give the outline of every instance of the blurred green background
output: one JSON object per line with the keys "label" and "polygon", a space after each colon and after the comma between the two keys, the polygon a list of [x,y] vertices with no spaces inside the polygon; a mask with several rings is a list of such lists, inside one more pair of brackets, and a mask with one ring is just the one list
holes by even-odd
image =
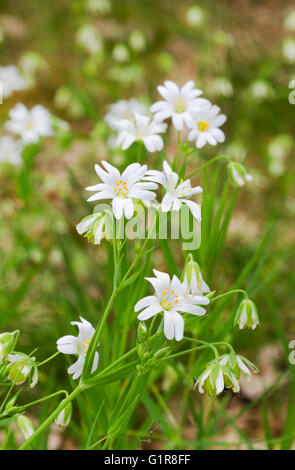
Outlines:
{"label": "blurred green background", "polygon": [[[112,279],[107,260],[109,246],[105,243],[95,248],[77,235],[75,226],[90,210],[83,188],[94,180],[93,164],[106,157],[118,165],[125,161],[123,153],[115,148],[108,157],[106,142],[112,138],[103,118],[110,103],[135,96],[142,97],[150,105],[157,97],[156,86],[168,78],[182,84],[193,78],[198,88],[229,117],[225,126],[226,142],[217,149],[212,147],[201,152],[206,159],[225,152],[238,162],[246,159],[247,167],[256,180],[240,192],[222,252],[207,273],[211,287],[218,285],[228,289],[238,278],[254,253],[251,269],[245,273],[243,287],[251,290],[259,309],[262,326],[250,334],[243,332],[235,336],[235,346],[256,362],[262,372],[243,388],[242,396],[231,398],[226,419],[248,406],[235,425],[224,426],[220,434],[212,441],[260,440],[285,436],[284,447],[292,446],[295,417],[295,366],[288,363],[289,341],[295,339],[294,308],[295,256],[294,217],[295,213],[294,168],[294,106],[289,101],[289,83],[295,76],[295,18],[290,17],[294,6],[292,1],[209,0],[205,1],[175,0],[2,0],[0,10],[0,59],[2,65],[17,64],[26,72],[30,85],[28,90],[16,93],[0,106],[0,123],[5,122],[10,108],[19,101],[30,107],[39,103],[71,124],[72,136],[43,143],[30,184],[32,193],[23,198],[18,186],[18,170],[1,164],[0,174],[0,329],[22,329],[21,346],[26,353],[37,347],[40,361],[54,352],[56,339],[66,333],[69,321],[82,313],[94,324],[110,293],[105,291]],[[50,374],[40,372],[40,384],[35,396],[69,384],[63,356],[50,366]],[[62,436],[56,432],[49,444],[51,448],[76,448],[79,427]],[[177,409],[177,385],[169,400],[170,409]],[[191,422],[188,418],[184,431],[189,441],[194,431]],[[173,374],[168,371],[162,382],[174,381]],[[159,251],[156,255],[158,268],[164,262]],[[180,268],[184,260],[178,252],[176,259]],[[176,143],[171,139],[170,148],[172,153]],[[150,446],[160,446],[155,438]]]}

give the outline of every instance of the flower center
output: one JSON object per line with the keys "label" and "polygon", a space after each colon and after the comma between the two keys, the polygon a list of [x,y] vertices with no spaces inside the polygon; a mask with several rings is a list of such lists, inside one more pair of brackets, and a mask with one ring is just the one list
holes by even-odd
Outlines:
{"label": "flower center", "polygon": [[199,123],[198,121],[198,130],[202,132],[208,130],[206,129],[210,126],[209,125],[208,123],[204,121],[200,121]]}
{"label": "flower center", "polygon": [[180,113],[184,113],[186,109],[186,105],[184,99],[182,98],[176,98],[174,102],[174,108],[175,112]]}
{"label": "flower center", "polygon": [[84,341],[85,341],[82,345],[81,343],[83,355],[84,354],[86,355],[90,344],[91,342],[92,341],[87,338],[86,337]]}
{"label": "flower center", "polygon": [[168,311],[174,308],[175,308],[179,301],[178,296],[175,292],[168,287],[164,290],[164,291],[162,295],[162,299],[160,302],[160,303],[164,310],[168,310]]}
{"label": "flower center", "polygon": [[25,128],[28,130],[32,130],[34,126],[34,124],[32,120],[31,119],[27,119],[25,123]]}
{"label": "flower center", "polygon": [[115,185],[114,192],[117,197],[124,197],[128,196],[128,191],[127,182],[125,181],[120,180],[115,183]]}

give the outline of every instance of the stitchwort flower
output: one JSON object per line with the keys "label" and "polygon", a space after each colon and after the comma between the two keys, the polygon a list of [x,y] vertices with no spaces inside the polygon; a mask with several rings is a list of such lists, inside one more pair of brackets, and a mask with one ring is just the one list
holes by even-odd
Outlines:
{"label": "stitchwort flower", "polygon": [[195,88],[195,83],[191,80],[186,83],[181,89],[173,82],[168,80],[164,82],[164,86],[158,86],[158,90],[160,94],[164,99],[164,101],[159,101],[153,104],[150,109],[151,112],[155,113],[155,120],[162,121],[171,117],[173,126],[179,131],[183,130],[185,125],[188,126],[193,126],[194,121],[192,115],[193,111],[197,112],[203,107],[209,105],[209,101],[203,98],[199,98],[203,91]]}
{"label": "stitchwort flower", "polygon": [[20,136],[24,144],[29,144],[38,142],[40,137],[47,136],[51,136],[53,132],[50,114],[43,106],[39,105],[35,106],[29,111],[23,104],[19,103],[9,112],[10,120],[4,124],[4,128],[9,131]]}
{"label": "stitchwort flower", "polygon": [[171,280],[169,274],[154,270],[155,277],[145,279],[152,284],[155,291],[154,295],[145,297],[137,302],[134,308],[135,312],[141,311],[137,317],[141,322],[148,319],[159,313],[164,313],[164,333],[167,339],[171,341],[174,337],[178,342],[183,338],[184,328],[184,320],[182,316],[179,312],[184,313],[189,313],[198,316],[204,315],[207,311],[199,305],[209,305],[209,298],[202,296],[196,296],[186,299],[184,286],[175,274]]}
{"label": "stitchwort flower", "polygon": [[110,105],[108,109],[108,112],[105,117],[105,120],[109,126],[113,129],[117,129],[120,121],[125,120],[130,120],[134,119],[135,113],[146,115],[148,110],[146,106],[135,98],[128,100],[121,100],[115,103]]}
{"label": "stitchwort flower", "polygon": [[216,359],[208,364],[205,369],[200,375],[195,383],[195,387],[199,386],[198,387],[199,392],[203,394],[205,391],[208,396],[213,397],[223,392],[224,388],[231,388],[235,394],[240,391],[240,386],[238,381],[233,370],[226,364],[222,364]]}
{"label": "stitchwort flower", "polygon": [[[87,352],[93,336],[95,332],[95,330],[91,324],[80,316],[81,322],[75,321],[71,322],[72,325],[76,325],[79,330],[78,336],[67,335],[60,338],[57,342],[57,348],[61,353],[66,354],[71,354],[78,355],[77,361],[68,368],[68,373],[73,375],[73,379],[77,379],[81,376]],[[91,372],[92,373],[97,369],[99,357],[98,351],[95,354]]]}
{"label": "stitchwort flower", "polygon": [[218,143],[222,143],[225,139],[225,135],[219,128],[226,120],[226,116],[223,114],[219,114],[220,108],[214,104],[210,106],[202,109],[192,113],[193,115],[193,120],[188,123],[188,127],[192,129],[188,136],[188,140],[191,141],[195,140],[195,144],[197,148],[202,148],[208,143],[215,146]]}
{"label": "stitchwort flower", "polygon": [[166,189],[166,193],[161,204],[161,209],[163,212],[167,212],[171,210],[179,211],[182,204],[186,204],[189,208],[192,214],[197,220],[201,221],[201,206],[187,198],[195,194],[198,194],[202,192],[202,188],[200,186],[192,187],[189,179],[185,180],[179,179],[179,175],[173,171],[168,163],[164,160],[163,166],[163,170],[162,172],[155,170],[147,171],[147,176],[145,179],[161,184]]}
{"label": "stitchwort flower", "polygon": [[118,169],[105,161],[101,162],[105,170],[103,170],[97,163],[94,169],[103,182],[94,186],[90,186],[85,189],[88,191],[98,191],[87,200],[90,201],[103,200],[111,199],[113,213],[116,219],[120,219],[124,215],[128,220],[133,216],[134,210],[133,199],[137,199],[143,201],[150,201],[156,198],[156,194],[150,190],[157,189],[157,184],[151,182],[141,181],[145,175],[147,170],[147,166],[134,163],[128,166],[121,175]]}
{"label": "stitchwort flower", "polygon": [[9,363],[7,367],[8,373],[8,377],[15,385],[19,385],[23,383],[31,376],[30,388],[34,388],[38,381],[38,370],[35,357],[31,357],[25,354],[21,353],[8,354],[7,358]]}
{"label": "stitchwort flower", "polygon": [[17,67],[13,65],[9,65],[7,66],[0,66],[0,83],[2,84],[2,88],[3,98],[7,98],[12,95],[14,91],[18,91],[22,90],[26,87],[26,83],[24,79],[21,75]]}
{"label": "stitchwort flower", "polygon": [[117,144],[122,147],[122,150],[126,150],[136,141],[142,141],[149,152],[153,152],[163,150],[164,144],[162,137],[158,134],[165,133],[168,124],[158,122],[147,116],[135,113],[133,118],[129,120],[123,120],[118,123],[119,132],[117,140]]}
{"label": "stitchwort flower", "polygon": [[100,245],[102,238],[111,238],[112,222],[112,215],[110,211],[104,211],[102,212],[96,212],[83,218],[80,223],[76,224],[76,229],[79,234],[82,235],[95,245]]}

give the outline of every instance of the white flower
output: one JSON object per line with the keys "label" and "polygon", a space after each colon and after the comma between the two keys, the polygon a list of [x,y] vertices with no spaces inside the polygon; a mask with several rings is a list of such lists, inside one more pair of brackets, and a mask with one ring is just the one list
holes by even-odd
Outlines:
{"label": "white flower", "polygon": [[158,91],[164,99],[164,101],[159,101],[153,104],[150,109],[151,112],[155,112],[155,119],[161,121],[171,117],[173,125],[178,131],[182,131],[185,125],[193,124],[192,116],[192,112],[196,111],[209,104],[208,100],[201,98],[196,98],[203,93],[201,90],[194,88],[195,84],[194,81],[190,80],[180,89],[173,81],[165,81],[163,86],[158,86]]}
{"label": "white flower", "polygon": [[192,188],[189,179],[184,181],[180,180],[178,185],[179,177],[177,173],[173,172],[168,163],[164,160],[163,167],[163,172],[152,170],[148,171],[146,179],[159,183],[167,190],[161,204],[161,208],[163,212],[167,212],[171,210],[179,211],[183,203],[188,206],[192,214],[197,220],[201,221],[201,206],[187,198],[190,197],[194,194],[198,194],[202,192],[202,188],[199,186]]}
{"label": "white flower", "polygon": [[91,215],[84,217],[81,221],[76,227],[77,232],[87,238],[91,242],[95,245],[99,245],[102,239],[107,238],[111,236],[111,231],[112,217],[111,212],[107,211],[95,213]]}
{"label": "white flower", "polygon": [[147,169],[146,165],[141,166],[139,163],[134,163],[130,165],[124,170],[122,174],[113,166],[105,161],[101,162],[105,169],[104,171],[97,163],[95,166],[95,170],[97,174],[103,182],[94,186],[90,186],[85,189],[88,191],[98,191],[87,200],[90,201],[112,199],[112,207],[113,213],[116,219],[120,219],[123,213],[128,220],[133,216],[134,210],[133,199],[138,199],[142,201],[150,201],[156,198],[155,193],[149,190],[157,189],[157,185],[153,183],[140,181],[145,176]]}
{"label": "white flower", "polygon": [[21,76],[17,67],[12,65],[7,66],[0,66],[0,84],[2,85],[3,95],[4,98],[11,96],[14,91],[18,91],[24,89],[26,85],[25,81],[22,76]]}
{"label": "white flower", "polygon": [[195,144],[197,148],[202,148],[208,143],[211,145],[217,145],[217,143],[222,143],[225,139],[225,135],[219,128],[226,120],[226,116],[223,114],[219,115],[220,108],[214,104],[209,107],[207,107],[193,114],[193,121],[188,124],[189,127],[192,128],[188,136],[189,141],[195,140]]}
{"label": "white flower", "polygon": [[231,354],[232,355],[226,354],[222,356],[221,357],[219,361],[220,365],[223,366],[228,365],[233,371],[238,381],[241,375],[243,375],[248,381],[251,377],[251,370],[255,373],[259,372],[258,371],[257,367],[247,359],[239,355]]}
{"label": "white flower", "polygon": [[178,342],[183,338],[184,326],[184,320],[179,312],[190,313],[194,315],[201,316],[205,314],[206,310],[198,305],[205,305],[209,304],[209,298],[202,296],[195,296],[188,300],[186,300],[184,286],[175,274],[171,281],[169,275],[158,271],[154,269],[153,271],[156,277],[150,278],[146,278],[152,285],[155,291],[155,295],[145,297],[136,303],[134,308],[135,312],[142,312],[136,317],[141,321],[146,320],[161,312],[164,312],[164,333],[167,339],[171,341],[174,337]]}
{"label": "white flower", "polygon": [[124,119],[131,120],[134,118],[135,113],[143,114],[147,114],[147,109],[145,105],[134,98],[128,100],[121,100],[116,103],[110,105],[109,110],[105,117],[105,120],[109,126],[113,129],[117,129],[118,123]]}
{"label": "white flower", "polygon": [[22,147],[21,143],[19,141],[15,141],[12,137],[8,136],[4,136],[0,137],[0,163],[4,162],[8,162],[13,165],[17,166],[22,164],[22,156],[21,158]]}
{"label": "white flower", "polygon": [[96,55],[103,52],[103,43],[100,35],[95,27],[91,25],[83,25],[78,31],[76,35],[76,39],[78,44],[82,47],[90,54]]}
{"label": "white flower", "polygon": [[226,388],[232,388],[233,392],[235,393],[239,392],[240,388],[238,381],[233,370],[228,365],[222,364],[219,361],[215,360],[209,363],[201,374],[198,378],[195,386],[199,385],[199,392],[203,394],[205,390],[208,396],[214,397],[219,394]]}
{"label": "white flower", "polygon": [[117,145],[121,146],[123,151],[127,149],[136,141],[142,141],[149,152],[153,152],[162,150],[164,145],[163,139],[158,134],[166,132],[167,124],[156,121],[147,116],[141,114],[135,113],[132,120],[123,120],[118,123],[119,135],[118,133]]}
{"label": "white flower", "polygon": [[[95,330],[90,323],[81,317],[80,316],[81,322],[77,322],[75,321],[71,322],[72,325],[76,325],[79,329],[79,333],[77,337],[71,335],[67,335],[60,338],[57,342],[57,348],[61,353],[66,354],[73,354],[78,355],[77,361],[68,368],[68,373],[73,375],[73,379],[76,379],[80,377],[82,373],[87,351],[91,342],[91,340],[95,332]],[[91,372],[92,373],[97,369],[99,356],[98,351],[95,354]]]}
{"label": "white flower", "polygon": [[15,353],[13,354],[8,354],[7,358],[9,362],[8,367],[8,375],[9,379],[17,385],[24,383],[31,374],[31,381],[30,388],[34,388],[38,381],[38,369],[36,363],[36,357],[31,357],[23,353]]}
{"label": "white flower", "polygon": [[10,120],[5,123],[4,128],[12,133],[20,135],[23,142],[27,144],[38,142],[41,136],[51,136],[53,133],[50,114],[43,106],[39,105],[35,106],[29,111],[23,104],[18,103],[9,113]]}

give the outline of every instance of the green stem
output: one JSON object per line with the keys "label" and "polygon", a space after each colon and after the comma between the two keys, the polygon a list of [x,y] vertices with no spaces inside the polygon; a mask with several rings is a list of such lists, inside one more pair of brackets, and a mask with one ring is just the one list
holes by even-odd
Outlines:
{"label": "green stem", "polygon": [[37,364],[37,367],[39,367],[45,364],[51,360],[53,359],[60,354],[60,351],[58,351],[51,356],[45,360]]}
{"label": "green stem", "polygon": [[208,343],[208,342],[192,338],[188,337],[184,337],[185,340],[198,343],[210,348],[214,351],[215,357],[217,360],[219,357],[218,351],[217,349],[212,343]]}
{"label": "green stem", "polygon": [[19,450],[23,450],[27,449],[36,438],[37,437],[43,432],[65,407],[68,404],[79,394],[83,391],[83,387],[79,384],[68,397],[64,399],[54,411],[39,427],[19,448]]}
{"label": "green stem", "polygon": [[231,160],[231,159],[225,155],[220,155],[213,158],[204,164],[200,167],[195,170],[186,177],[185,179],[190,178],[210,165],[217,161],[222,159],[226,159],[229,163]]}
{"label": "green stem", "polygon": [[210,302],[211,303],[215,302],[215,301],[220,299],[228,295],[234,294],[237,293],[243,293],[246,298],[248,298],[248,296],[247,292],[241,289],[235,289],[230,291],[229,291],[223,294],[221,294],[211,299]]}
{"label": "green stem", "polygon": [[9,411],[9,415],[11,412],[18,413],[16,412],[21,412],[27,408],[34,405],[52,398],[60,394],[65,394],[66,398],[68,396],[68,392],[64,390],[61,390],[42,398],[35,401],[29,403],[25,405],[21,406],[12,407]]}

